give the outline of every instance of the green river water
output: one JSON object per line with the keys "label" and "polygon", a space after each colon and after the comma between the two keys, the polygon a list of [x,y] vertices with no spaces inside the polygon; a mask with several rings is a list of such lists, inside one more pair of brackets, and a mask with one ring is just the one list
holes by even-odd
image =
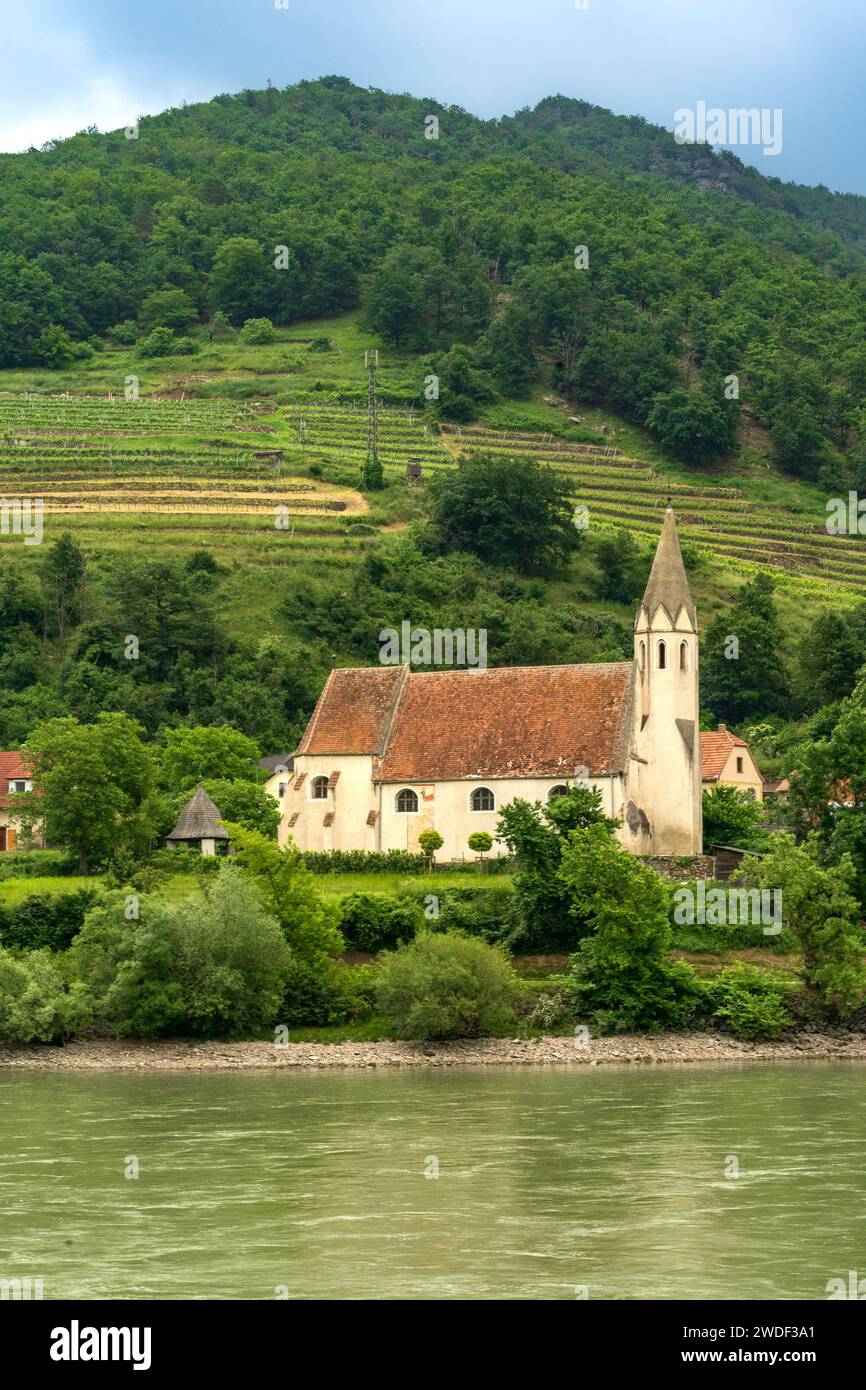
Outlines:
{"label": "green river water", "polygon": [[827,1280],[866,1270],[866,1065],[807,1064],[733,1067],[436,1069],[287,1073],[0,1073],[0,1278],[42,1278],[45,1298],[335,1299],[575,1299],[585,1287],[589,1299],[825,1299]]}

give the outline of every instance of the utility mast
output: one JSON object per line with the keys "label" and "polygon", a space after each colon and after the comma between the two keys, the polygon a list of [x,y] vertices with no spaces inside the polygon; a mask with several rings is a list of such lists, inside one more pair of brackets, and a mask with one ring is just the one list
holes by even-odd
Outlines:
{"label": "utility mast", "polygon": [[373,349],[365,351],[365,366],[368,377],[368,406],[366,458],[362,469],[360,486],[362,491],[376,490],[382,487],[384,483],[382,464],[379,458],[377,377],[378,359],[378,351]]}

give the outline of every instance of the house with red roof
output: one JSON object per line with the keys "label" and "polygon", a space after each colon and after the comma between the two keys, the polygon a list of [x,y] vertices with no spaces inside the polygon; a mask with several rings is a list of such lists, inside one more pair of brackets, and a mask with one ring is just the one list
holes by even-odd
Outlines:
{"label": "house with red roof", "polygon": [[757,801],[762,801],[764,796],[764,781],[745,740],[729,731],[724,723],[719,725],[716,731],[704,731],[700,733],[702,785],[705,789],[711,790],[718,784],[730,785],[750,795]]}
{"label": "house with red roof", "polygon": [[332,670],[293,758],[280,760],[281,844],[291,839],[303,850],[417,850],[419,833],[432,828],[444,838],[441,859],[460,859],[474,830],[495,834],[500,810],[515,798],[544,802],[579,782],[599,790],[605,813],[620,820],[619,840],[638,855],[695,855],[702,849],[697,618],[680,550],[673,511],[669,508],[635,625],[633,658],[626,662],[432,671],[393,665]]}
{"label": "house with red roof", "polygon": [[15,850],[21,825],[15,816],[15,797],[19,794],[32,791],[32,784],[29,771],[22,762],[19,753],[10,751],[0,751],[0,851]]}

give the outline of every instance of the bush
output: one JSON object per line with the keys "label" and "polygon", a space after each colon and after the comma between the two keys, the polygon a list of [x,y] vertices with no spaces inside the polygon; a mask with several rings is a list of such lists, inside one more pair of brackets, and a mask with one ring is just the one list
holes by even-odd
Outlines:
{"label": "bush", "polygon": [[15,956],[0,947],[0,1042],[7,1043],[49,1042],[67,1036],[85,1025],[89,1015],[84,991],[80,985],[67,989],[59,971],[47,952],[33,952],[25,956]]}
{"label": "bush", "polygon": [[411,900],[382,893],[358,893],[347,895],[341,900],[339,926],[350,949],[374,953],[393,948],[402,943],[411,940],[423,926],[424,918],[420,907]]}
{"label": "bush", "polygon": [[139,341],[138,346],[138,351],[141,356],[148,357],[159,357],[172,355],[175,351],[177,340],[172,330],[164,327],[157,327]]}
{"label": "bush", "polygon": [[0,946],[33,951],[44,949],[56,952],[67,949],[83,926],[87,912],[94,906],[100,895],[97,889],[87,888],[68,893],[31,895],[15,906],[0,904]]}
{"label": "bush", "polygon": [[[439,889],[437,884],[435,895],[420,889],[412,889],[403,895],[411,898],[425,908],[425,917],[433,905],[437,907],[437,916],[428,919],[429,930],[442,932],[459,931],[487,942],[509,945],[520,935],[522,918],[517,894],[510,885],[493,890],[477,887],[446,887]],[[428,901],[435,898],[435,905]]]}
{"label": "bush", "polygon": [[330,960],[316,964],[295,959],[290,967],[278,1021],[289,1026],[325,1027],[369,1017],[373,1010],[375,995],[375,969],[369,966],[350,968],[341,962]]}
{"label": "bush", "polygon": [[293,957],[278,923],[264,911],[258,891],[232,863],[224,861],[206,898],[191,898],[175,906],[154,897],[140,897],[137,919],[126,919],[126,896],[120,892],[90,912],[68,955],[71,976],[89,987],[96,1019],[113,1034],[145,1037],[188,1032],[208,1036],[254,1032],[275,1022]]}
{"label": "bush", "polygon": [[722,1021],[737,1036],[749,1041],[775,1039],[791,1022],[788,1004],[794,985],[785,977],[739,962],[734,966],[721,970],[703,985],[713,1018]]}
{"label": "bush", "polygon": [[422,874],[426,872],[427,864],[424,854],[393,850],[385,852],[349,851],[302,851],[300,857],[305,867],[316,873],[367,873]]}
{"label": "bush", "polygon": [[17,877],[63,876],[78,873],[78,856],[65,850],[17,850],[0,852],[0,881]]}
{"label": "bush", "polygon": [[503,949],[458,933],[438,934],[423,932],[412,942],[385,957],[377,981],[376,998],[379,1009],[391,1020],[396,1036],[409,1039],[467,1038],[500,1034],[514,1025],[516,1003],[520,995],[519,981]]}
{"label": "bush", "polygon": [[240,332],[240,341],[250,345],[263,345],[273,342],[276,336],[276,332],[272,321],[267,318],[250,318],[245,321]]}

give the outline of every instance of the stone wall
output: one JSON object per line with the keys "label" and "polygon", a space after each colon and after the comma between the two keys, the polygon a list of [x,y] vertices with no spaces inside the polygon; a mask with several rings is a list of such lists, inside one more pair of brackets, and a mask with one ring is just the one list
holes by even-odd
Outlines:
{"label": "stone wall", "polygon": [[703,855],[687,858],[667,856],[647,857],[642,861],[652,868],[661,876],[677,881],[696,879],[712,879],[714,875],[714,860],[712,855]]}

